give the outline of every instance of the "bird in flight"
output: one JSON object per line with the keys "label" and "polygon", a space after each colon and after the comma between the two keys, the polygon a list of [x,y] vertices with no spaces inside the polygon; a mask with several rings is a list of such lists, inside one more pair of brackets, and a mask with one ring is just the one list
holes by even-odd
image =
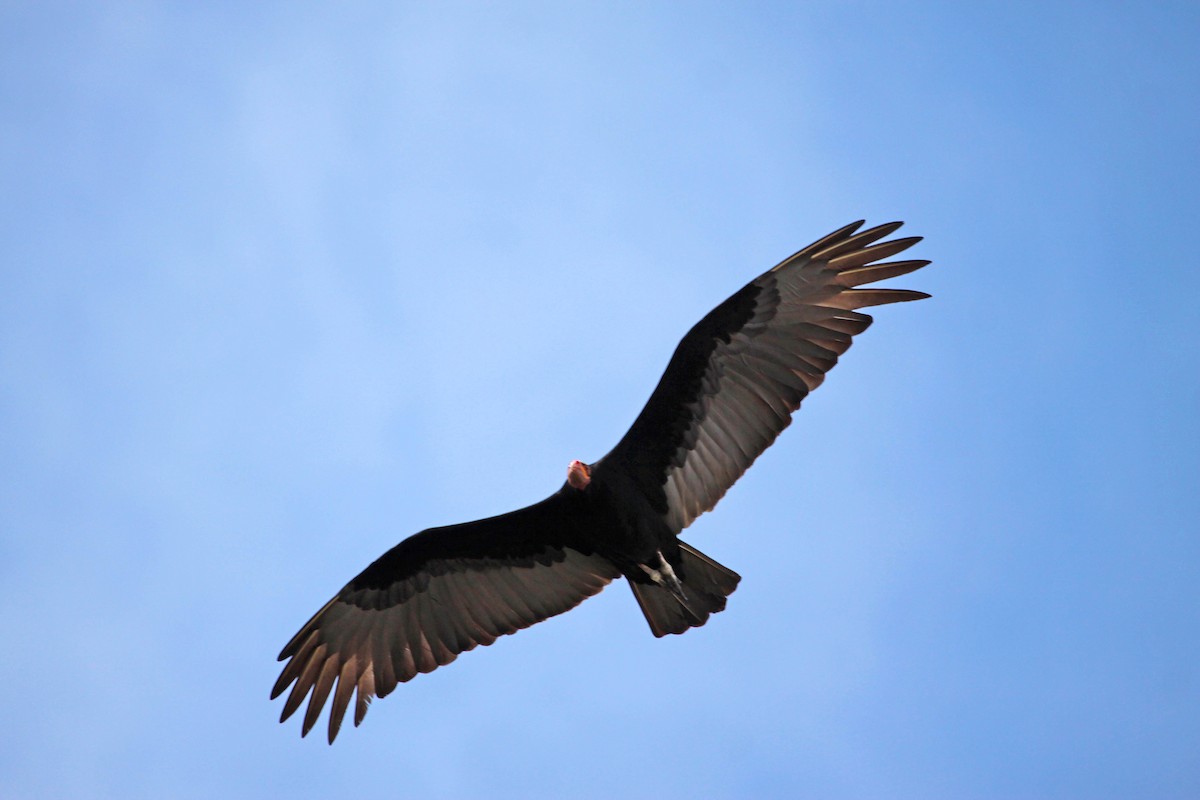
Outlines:
{"label": "bird in flight", "polygon": [[571,460],[561,489],[535,505],[487,519],[425,530],[400,542],[351,580],[300,629],[278,655],[285,665],[270,694],[273,700],[292,687],[281,712],[282,723],[309,698],[301,730],[307,736],[331,695],[327,740],[333,743],[354,694],[354,724],[359,726],[373,697],[389,695],[398,684],[452,662],[461,653],[564,612],[601,591],[612,579],[626,578],[655,637],[686,632],[724,609],[741,576],[677,538],[682,531],[717,502],[791,421],[791,416],[873,318],[857,309],[929,297],[917,291],[855,287],[912,272],[930,263],[921,259],[879,263],[920,241],[919,236],[881,241],[901,227],[899,221],[864,230],[860,221],[830,233],[751,281],[699,321],[681,340],[651,397],[627,433],[607,455],[592,464]]}

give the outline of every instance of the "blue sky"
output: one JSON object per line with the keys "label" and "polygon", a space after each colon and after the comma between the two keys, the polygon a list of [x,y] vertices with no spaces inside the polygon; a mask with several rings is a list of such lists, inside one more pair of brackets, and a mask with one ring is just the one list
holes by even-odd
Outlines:
{"label": "blue sky", "polygon": [[[152,798],[383,795],[438,797],[1194,797],[1200,794],[1200,322],[1194,240],[1200,172],[1200,13],[1194,3],[427,4],[6,4],[0,14],[0,470],[1,797]],[[569,460],[601,457],[634,419],[681,335],[706,311],[765,268],[832,228],[862,217],[874,223],[903,218],[934,266],[894,283],[934,294],[924,303],[884,308],[789,430],[687,539],[744,577],[726,612],[690,634],[655,641],[623,584],[561,616],[400,687],[333,747],[276,722],[280,704],[267,702],[280,646],[333,591],[396,541],[422,528],[504,512],[556,490]]]}

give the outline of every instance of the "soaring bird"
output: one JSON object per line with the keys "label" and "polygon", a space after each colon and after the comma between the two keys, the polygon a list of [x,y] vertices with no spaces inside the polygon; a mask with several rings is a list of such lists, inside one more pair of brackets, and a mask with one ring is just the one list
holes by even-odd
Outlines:
{"label": "soaring bird", "polygon": [[681,340],[655,390],[628,432],[607,455],[592,464],[571,460],[563,486],[546,499],[517,511],[477,521],[425,530],[400,542],[355,577],[315,614],[283,648],[278,660],[287,662],[273,688],[272,700],[291,688],[280,717],[285,722],[310,694],[301,734],[308,734],[332,694],[327,740],[333,743],[354,693],[354,724],[359,726],[373,697],[387,696],[400,683],[454,661],[459,654],[573,608],[617,578],[626,578],[654,635],[681,634],[724,609],[741,576],[677,538],[699,515],[711,509],[790,422],[793,413],[873,319],[859,308],[929,297],[918,291],[855,287],[912,272],[930,263],[921,259],[878,263],[914,245],[919,236],[882,241],[903,224],[895,222],[861,231],[862,220],[830,233],[751,281],[700,320]]}

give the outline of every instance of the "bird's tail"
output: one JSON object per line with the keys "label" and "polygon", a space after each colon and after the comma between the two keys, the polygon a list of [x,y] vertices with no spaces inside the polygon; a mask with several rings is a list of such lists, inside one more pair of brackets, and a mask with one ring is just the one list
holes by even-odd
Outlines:
{"label": "bird's tail", "polygon": [[638,583],[630,580],[630,585],[654,635],[660,637],[669,634],[680,634],[692,627],[703,626],[710,615],[725,609],[727,598],[736,588],[741,576],[680,541],[681,561],[676,571],[685,596],[680,599],[667,588],[656,583]]}

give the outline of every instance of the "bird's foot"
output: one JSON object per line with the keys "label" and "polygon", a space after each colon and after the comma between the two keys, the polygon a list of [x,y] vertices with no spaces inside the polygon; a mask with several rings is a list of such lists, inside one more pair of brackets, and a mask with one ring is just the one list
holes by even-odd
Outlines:
{"label": "bird's foot", "polygon": [[670,592],[684,608],[691,612],[686,593],[673,568],[661,551],[657,552],[659,564],[658,568],[654,568],[644,564],[639,565],[652,581]]}

